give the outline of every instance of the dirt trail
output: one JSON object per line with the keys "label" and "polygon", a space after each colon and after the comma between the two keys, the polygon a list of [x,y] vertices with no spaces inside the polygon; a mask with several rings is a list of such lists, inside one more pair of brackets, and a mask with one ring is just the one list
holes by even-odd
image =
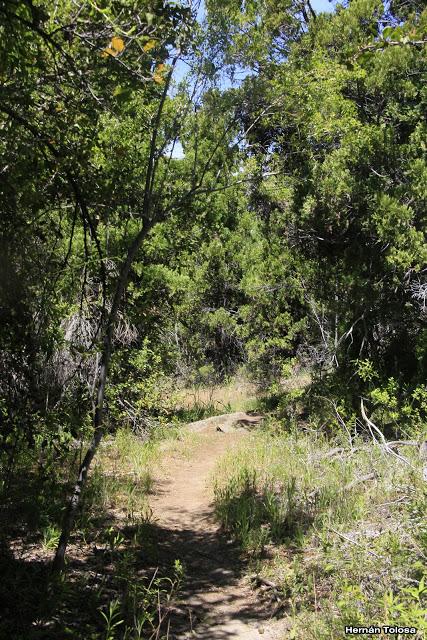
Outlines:
{"label": "dirt trail", "polygon": [[207,640],[280,640],[284,637],[283,623],[269,620],[269,615],[251,590],[245,571],[244,562],[236,546],[230,543],[221,531],[214,517],[211,491],[208,485],[209,477],[219,458],[226,452],[236,446],[247,433],[247,427],[256,424],[261,418],[242,413],[219,416],[188,425],[188,429],[199,434],[190,459],[179,457],[166,461],[169,465],[165,477],[159,478],[151,504],[157,529],[156,542],[159,561],[179,559],[183,562],[186,572],[186,580],[176,615],[171,617],[170,639],[203,638]]}

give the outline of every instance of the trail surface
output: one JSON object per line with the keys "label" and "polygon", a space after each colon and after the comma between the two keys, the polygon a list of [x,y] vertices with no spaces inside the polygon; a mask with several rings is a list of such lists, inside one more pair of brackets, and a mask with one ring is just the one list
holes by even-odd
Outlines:
{"label": "trail surface", "polygon": [[187,460],[180,455],[166,455],[166,472],[158,479],[151,505],[157,529],[156,536],[157,551],[160,563],[178,558],[184,563],[186,574],[184,587],[176,612],[171,618],[169,639],[203,638],[207,640],[282,640],[285,636],[283,623],[270,620],[270,616],[252,591],[245,570],[244,561],[237,547],[229,541],[215,520],[212,499],[212,490],[209,486],[210,476],[219,458],[227,451],[236,447],[247,433],[247,429],[259,423],[260,417],[239,412],[211,418],[188,425],[188,429],[198,434]]}

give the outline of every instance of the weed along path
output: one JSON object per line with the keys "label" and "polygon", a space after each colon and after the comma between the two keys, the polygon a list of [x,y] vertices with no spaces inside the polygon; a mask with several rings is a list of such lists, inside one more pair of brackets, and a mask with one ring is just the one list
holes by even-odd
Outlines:
{"label": "weed along path", "polygon": [[245,564],[239,549],[229,541],[215,520],[214,513],[212,489],[209,485],[210,477],[217,462],[224,453],[237,446],[250,427],[256,425],[261,418],[240,412],[211,418],[188,425],[187,431],[197,435],[189,438],[189,450],[187,455],[165,451],[162,467],[164,472],[158,476],[150,506],[153,511],[156,551],[158,555],[158,564],[171,563],[178,558],[185,567],[185,579],[179,601],[170,618],[169,639],[203,638],[207,640],[262,640],[281,640],[285,636],[280,633],[281,622],[269,620],[270,616],[251,590],[248,578],[245,574]]}

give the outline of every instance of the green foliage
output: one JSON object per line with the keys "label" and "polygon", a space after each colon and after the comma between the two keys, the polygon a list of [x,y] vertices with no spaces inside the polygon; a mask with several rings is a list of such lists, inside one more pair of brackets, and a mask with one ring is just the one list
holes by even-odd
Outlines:
{"label": "green foliage", "polygon": [[427,610],[427,590],[424,577],[414,586],[404,587],[399,595],[395,594],[391,591],[384,595],[384,605],[385,613],[393,623],[399,626],[412,626],[421,631],[427,630],[426,618]]}
{"label": "green foliage", "polygon": [[[267,295],[269,306],[268,332],[272,331],[275,321],[282,329],[288,324],[294,329],[286,336],[266,335],[262,326],[255,326],[255,348],[262,358],[263,350],[277,378],[281,366],[274,367],[275,354],[281,362],[302,341],[301,352],[324,380],[325,373],[336,380],[334,391],[350,397],[350,404],[357,405],[357,395],[366,391],[367,384],[355,384],[352,360],[369,360],[381,383],[394,378],[401,398],[407,398],[425,377],[424,359],[418,355],[422,338],[422,311],[413,292],[424,277],[425,251],[425,223],[424,152],[419,143],[421,114],[425,109],[425,93],[419,82],[425,68],[424,49],[414,41],[424,35],[425,9],[406,16],[407,21],[396,27],[394,12],[378,0],[360,0],[335,13],[311,22],[307,33],[293,46],[289,56],[264,67],[244,81],[241,94],[249,96],[242,108],[242,125],[257,119],[248,136],[251,169],[255,176],[262,157],[272,176],[253,186],[251,198],[258,215],[267,218],[265,232],[269,250],[267,284],[273,274],[279,278],[286,291],[287,312],[275,307],[278,296]],[[252,7],[264,29],[269,26],[256,2]],[[233,43],[245,55],[245,48],[237,36]],[[276,245],[279,249],[277,263],[272,260]],[[258,157],[254,167],[253,150],[257,150]],[[266,103],[270,105],[266,114],[262,110]],[[287,263],[290,273],[282,272]]]}
{"label": "green foliage", "polygon": [[107,611],[102,611],[100,612],[105,622],[105,633],[104,640],[114,640],[116,636],[116,629],[125,622],[119,617],[121,616],[120,609],[120,602],[117,600],[112,600],[109,604]]}
{"label": "green foliage", "polygon": [[357,360],[355,364],[357,374],[364,384],[372,405],[372,418],[385,428],[393,431],[397,438],[401,435],[408,438],[415,437],[422,438],[425,431],[427,413],[426,396],[427,391],[425,385],[419,385],[409,390],[400,388],[396,379],[392,377],[381,381],[380,376],[375,370],[371,361],[367,360]]}
{"label": "green foliage", "polygon": [[[164,87],[171,47],[186,51],[192,37],[188,27],[193,22],[187,6],[156,3],[103,3],[102,8],[87,2],[79,8],[66,1],[57,3],[53,12],[49,3],[21,5],[13,0],[0,11],[1,74],[7,84],[0,109],[2,176],[1,206],[4,214],[0,231],[2,254],[0,285],[0,305],[5,315],[0,334],[1,358],[0,405],[4,414],[0,436],[0,473],[4,479],[18,470],[26,455],[35,465],[41,448],[43,458],[52,461],[66,454],[74,441],[86,438],[92,414],[106,310],[130,236],[140,227],[144,188],[153,122]],[[150,313],[152,299],[138,306],[138,295],[128,292],[136,308],[122,316],[115,332],[114,347],[128,346],[135,337],[135,319]],[[182,94],[166,99],[165,116],[157,134],[158,149],[163,150],[176,134],[175,108],[188,109],[188,98]],[[139,386],[134,393],[139,402],[132,413],[137,421],[155,406],[160,396],[155,390],[159,371],[151,375],[151,388]],[[111,415],[119,425],[129,421],[128,411],[111,406]],[[154,287],[156,266],[141,263],[149,286]],[[171,163],[161,156],[157,161],[162,185]],[[117,357],[116,372],[123,378],[127,372]],[[132,384],[121,390],[119,381],[115,394],[127,393]],[[147,349],[143,335],[136,348]],[[154,323],[148,321],[147,340]],[[139,367],[139,379],[146,373]],[[24,236],[26,251],[21,251]]]}
{"label": "green foliage", "polygon": [[[420,639],[426,630],[425,545],[425,488],[416,454],[410,457],[417,470],[409,479],[405,466],[397,461],[394,465],[381,452],[359,442],[355,450],[335,448],[331,442],[308,435],[273,435],[259,434],[222,460],[215,472],[214,483],[217,513],[225,527],[252,556],[256,571],[275,584],[276,593],[286,612],[293,620],[293,638],[319,638],[342,637],[344,625],[386,625],[417,626]],[[261,553],[268,544],[268,554]]]}
{"label": "green foliage", "polygon": [[[272,444],[257,444],[254,462],[246,452],[216,488],[217,510],[226,527],[255,555],[267,544],[289,541],[301,548],[316,529],[335,568],[344,566],[326,532],[369,514],[370,491],[358,486],[344,494],[341,486],[374,464],[383,472],[378,458],[319,462],[307,437],[296,437],[302,427],[346,443],[366,445],[367,429],[359,411],[362,397],[370,418],[387,438],[425,440],[427,413],[427,372],[425,211],[427,199],[425,53],[427,13],[422,0],[354,0],[315,17],[308,2],[266,0],[206,2],[206,22],[197,25],[190,3],[151,1],[58,2],[9,0],[0,7],[0,155],[1,163],[0,292],[0,489],[9,529],[14,521],[50,552],[58,541],[63,502],[92,428],[102,353],[111,352],[104,408],[106,430],[114,442],[91,474],[77,521],[80,535],[89,540],[97,527],[105,527],[110,560],[114,563],[127,539],[107,521],[107,511],[120,502],[130,525],[149,520],[147,502],[156,456],[156,438],[175,433],[173,424],[230,410],[234,399],[196,401],[175,411],[179,388],[191,386],[204,393],[240,371],[269,395],[259,405],[282,422],[270,421]],[[411,554],[407,578],[412,581],[398,591],[394,580],[377,578],[371,605],[365,577],[351,557],[348,581],[331,589],[342,619],[356,621],[385,610],[395,620],[422,620],[425,595],[423,573]],[[99,603],[106,638],[143,634],[156,624],[155,599],[174,592],[181,580],[179,565],[172,582],[132,583],[134,556],[125,554],[116,568],[129,595]],[[295,560],[288,569],[283,592],[294,594],[295,611],[314,584],[303,581],[304,567]],[[416,522],[416,542],[426,554],[422,515],[426,503],[417,485],[411,508]],[[191,73],[181,81],[168,80],[175,55],[184,56]],[[400,572],[405,554],[402,543],[388,537]],[[292,386],[293,375],[301,369],[308,372],[305,387]],[[116,293],[122,302],[116,318],[108,324]],[[328,637],[327,616],[319,622],[319,636]],[[143,245],[132,251],[133,241],[146,229]],[[338,629],[330,609],[332,634]],[[128,606],[136,614],[131,627]],[[327,450],[322,436],[315,445]]]}
{"label": "green foliage", "polygon": [[58,544],[60,533],[59,528],[53,525],[49,525],[42,530],[43,535],[42,547],[46,550],[54,550]]}

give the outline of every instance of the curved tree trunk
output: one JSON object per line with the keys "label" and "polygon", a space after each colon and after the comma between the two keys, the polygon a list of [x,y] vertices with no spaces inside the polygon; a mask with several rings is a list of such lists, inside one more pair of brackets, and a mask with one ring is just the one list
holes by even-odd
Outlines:
{"label": "curved tree trunk", "polygon": [[82,491],[86,482],[89,469],[104,434],[104,408],[105,392],[112,351],[114,331],[122,298],[127,286],[131,266],[144,240],[157,220],[150,220],[142,227],[129,248],[126,259],[123,264],[117,281],[111,310],[108,317],[100,363],[100,368],[97,385],[96,402],[93,421],[94,430],[92,439],[79,469],[78,476],[63,519],[62,529],[53,564],[53,572],[60,572],[64,565],[66,550],[80,500]]}
{"label": "curved tree trunk", "polygon": [[59,573],[64,567],[66,551],[77,510],[79,506],[82,492],[86,482],[89,469],[104,434],[104,408],[105,392],[112,351],[114,330],[116,325],[118,313],[124,292],[126,291],[131,267],[142,244],[151,229],[163,216],[155,215],[152,210],[152,196],[157,165],[156,160],[156,144],[163,110],[174,69],[179,56],[179,51],[172,63],[161,97],[153,128],[145,182],[141,216],[142,226],[130,245],[125,259],[122,265],[115,287],[111,309],[107,321],[100,364],[93,424],[94,428],[92,440],[80,466],[78,476],[64,516],[61,533],[52,567],[53,572]]}

